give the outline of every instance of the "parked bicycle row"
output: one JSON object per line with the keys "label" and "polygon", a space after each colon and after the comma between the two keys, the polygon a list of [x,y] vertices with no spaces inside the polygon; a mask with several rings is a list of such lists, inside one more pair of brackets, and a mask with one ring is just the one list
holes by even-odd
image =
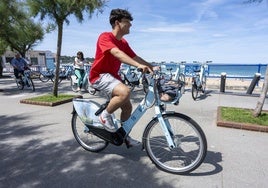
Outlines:
{"label": "parked bicycle row", "polygon": [[[91,87],[88,81],[89,71],[91,66],[88,64],[84,64],[84,74],[80,82],[78,77],[75,73],[75,68],[71,63],[66,65],[62,65],[60,69],[58,83],[60,83],[64,80],[69,80],[72,91],[77,92],[81,90],[88,92],[92,95],[96,93],[95,89]],[[21,78],[16,79],[16,83],[19,89],[23,90],[25,86],[30,87],[34,92],[35,90],[34,83],[32,79],[38,79],[42,82],[55,81],[55,69],[51,69],[47,68],[45,69],[40,69],[40,71],[32,70],[27,67],[27,71],[24,71],[24,74],[21,74]],[[197,65],[193,71],[191,78],[191,89],[192,97],[195,101],[201,94],[204,94],[206,89],[207,71],[207,67],[210,62],[206,61],[207,62],[193,62]],[[148,85],[148,82],[146,78],[142,78],[142,73],[138,72],[135,68],[124,64],[121,68],[118,74],[120,75],[122,82],[129,86],[132,92],[136,87],[141,87],[145,93]],[[169,85],[172,83],[175,84],[184,83],[181,89],[182,94],[185,90],[186,75],[184,74],[185,62],[181,62],[179,66],[174,67],[168,66],[164,64],[159,64],[161,72],[161,76],[166,80]]]}

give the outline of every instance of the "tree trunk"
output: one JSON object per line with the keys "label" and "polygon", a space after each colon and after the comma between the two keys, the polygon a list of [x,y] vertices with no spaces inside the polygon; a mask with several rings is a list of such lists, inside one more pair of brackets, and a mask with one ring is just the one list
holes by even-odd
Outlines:
{"label": "tree trunk", "polygon": [[254,110],[253,115],[254,117],[258,117],[260,115],[265,101],[266,95],[268,91],[268,64],[266,68],[266,73],[264,78],[264,82],[260,96],[258,101],[257,102],[256,108]]}
{"label": "tree trunk", "polygon": [[58,33],[57,48],[56,59],[56,63],[55,78],[53,88],[53,96],[58,97],[58,85],[59,75],[60,59],[61,50],[62,42],[63,26],[63,22],[59,22],[61,23],[58,23]]}
{"label": "tree trunk", "polygon": [[3,75],[3,67],[2,56],[0,56],[0,77],[4,76]]}

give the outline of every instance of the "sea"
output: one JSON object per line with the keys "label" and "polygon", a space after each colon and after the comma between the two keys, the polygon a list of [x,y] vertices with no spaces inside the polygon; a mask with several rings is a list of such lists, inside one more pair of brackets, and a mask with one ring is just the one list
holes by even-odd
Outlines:
{"label": "sea", "polygon": [[[221,73],[226,73],[226,77],[233,78],[253,78],[257,72],[260,75],[262,79],[265,75],[267,64],[218,64],[208,63],[206,67],[206,73],[208,77],[221,77]],[[180,63],[165,63],[165,67],[167,68],[171,68],[175,71],[178,67],[181,67],[182,71],[186,76],[190,76],[193,74],[194,70],[200,69],[200,67],[198,64],[194,63],[178,64]]]}

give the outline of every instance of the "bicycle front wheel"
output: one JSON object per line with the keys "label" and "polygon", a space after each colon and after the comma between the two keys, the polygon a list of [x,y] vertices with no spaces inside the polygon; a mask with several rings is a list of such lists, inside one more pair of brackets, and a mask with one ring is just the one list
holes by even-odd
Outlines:
{"label": "bicycle front wheel", "polygon": [[147,153],[153,163],[160,169],[167,172],[180,175],[187,174],[199,167],[203,161],[206,155],[207,149],[207,143],[206,138],[202,130],[198,124],[193,120],[189,117],[185,115],[177,113],[170,114],[163,114],[164,121],[165,121],[174,143],[175,148],[169,147],[166,139],[165,134],[162,129],[160,123],[157,118],[153,119],[147,126],[143,135],[143,143]]}
{"label": "bicycle front wheel", "polygon": [[186,82],[185,76],[182,72],[181,74],[180,72],[179,77],[178,83],[183,82],[183,85],[181,89],[181,93],[185,93],[185,82],[186,84],[185,80]]}
{"label": "bicycle front wheel", "polygon": [[202,80],[202,91],[204,94],[206,90],[206,86],[207,78],[205,75]]}
{"label": "bicycle front wheel", "polygon": [[27,79],[27,81],[29,85],[27,86],[31,87],[32,91],[35,91],[35,87],[33,81],[29,76]]}
{"label": "bicycle front wheel", "polygon": [[22,79],[18,79],[14,78],[16,79],[16,84],[19,90],[23,90],[24,86]]}
{"label": "bicycle front wheel", "polygon": [[199,92],[196,84],[194,84],[193,83],[191,93],[192,93],[192,97],[195,101],[196,100],[198,96],[198,92]]}
{"label": "bicycle front wheel", "polygon": [[77,113],[75,112],[74,111],[72,118],[72,131],[76,140],[85,150],[93,152],[99,152],[106,148],[108,146],[108,142],[98,137],[92,133],[88,127],[84,125],[84,124],[80,119]]}

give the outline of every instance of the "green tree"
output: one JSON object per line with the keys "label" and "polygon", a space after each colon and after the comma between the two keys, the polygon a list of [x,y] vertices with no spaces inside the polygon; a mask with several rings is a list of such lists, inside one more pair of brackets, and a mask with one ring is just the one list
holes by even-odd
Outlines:
{"label": "green tree", "polygon": [[102,12],[102,8],[106,2],[105,0],[27,0],[28,6],[29,4],[30,12],[35,16],[40,16],[40,19],[43,20],[47,17],[53,22],[53,24],[57,26],[58,33],[57,40],[56,64],[56,73],[55,80],[53,88],[53,95],[57,97],[58,95],[58,82],[60,62],[61,49],[62,43],[63,27],[64,23],[69,24],[70,22],[68,18],[73,14],[81,24],[84,19],[84,13],[88,13],[90,19],[95,10]]}
{"label": "green tree", "polygon": [[44,33],[43,29],[40,23],[35,23],[27,13],[25,7],[21,1],[17,0],[2,0],[0,3],[0,15],[1,19],[0,24],[0,38],[3,43],[2,44],[9,46],[11,50],[15,50],[20,53],[25,58],[25,53],[43,39]]}
{"label": "green tree", "polygon": [[8,45],[7,45],[5,41],[1,40],[1,37],[0,40],[0,77],[4,76],[3,75],[3,64],[1,56],[2,53],[3,55],[6,50]]}

